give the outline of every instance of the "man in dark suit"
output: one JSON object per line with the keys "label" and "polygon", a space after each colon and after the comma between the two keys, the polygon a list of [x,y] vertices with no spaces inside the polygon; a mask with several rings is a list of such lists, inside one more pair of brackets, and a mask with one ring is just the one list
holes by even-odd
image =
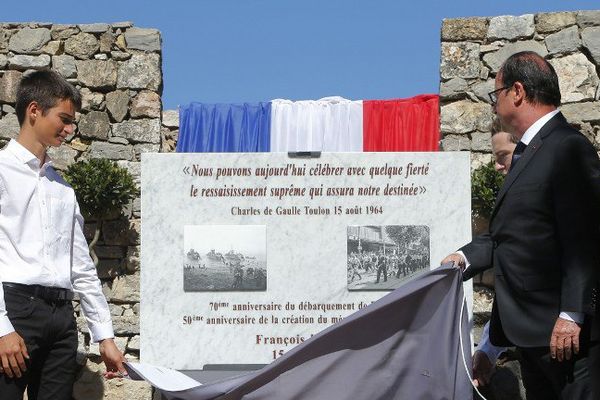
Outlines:
{"label": "man in dark suit", "polygon": [[490,221],[489,233],[478,237],[455,253],[445,258],[443,263],[451,261],[465,269],[465,280],[493,265],[495,273],[495,297],[490,328],[491,343],[501,346],[517,345],[522,355],[521,368],[528,399],[600,399],[600,392],[596,386],[593,393],[591,387],[600,380],[599,358],[600,320],[595,309],[600,263],[600,191],[600,161],[592,145],[584,136],[569,125],[557,108],[560,104],[560,94],[557,75],[552,66],[535,52],[522,52],[513,55],[503,64],[496,77],[494,90],[490,95],[495,112],[503,124],[521,140],[514,151],[511,169],[498,195]]}

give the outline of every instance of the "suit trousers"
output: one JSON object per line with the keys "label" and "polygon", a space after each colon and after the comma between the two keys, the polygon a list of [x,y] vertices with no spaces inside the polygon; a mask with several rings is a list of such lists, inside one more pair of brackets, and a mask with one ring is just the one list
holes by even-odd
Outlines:
{"label": "suit trousers", "polygon": [[0,391],[2,400],[22,400],[24,391],[27,390],[28,400],[71,400],[74,381],[77,370],[76,355],[78,343],[77,329],[71,301],[56,301],[50,302],[31,296],[16,289],[4,286],[4,292],[7,314],[15,330],[24,339],[30,358],[26,362],[27,370],[21,378],[9,378],[4,374],[0,374]]}
{"label": "suit trousers", "polygon": [[551,358],[548,347],[536,348],[519,348],[521,355],[521,369],[524,386],[526,390],[527,400],[600,400],[600,395],[597,391],[599,386],[597,381],[599,377],[595,375],[598,371],[598,362],[597,358],[600,346],[599,342],[593,342],[581,349],[579,354],[571,359],[560,362]]}

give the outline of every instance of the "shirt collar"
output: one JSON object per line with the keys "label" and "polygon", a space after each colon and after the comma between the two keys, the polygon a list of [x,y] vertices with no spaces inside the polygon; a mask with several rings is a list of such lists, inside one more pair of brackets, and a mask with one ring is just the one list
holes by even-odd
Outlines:
{"label": "shirt collar", "polygon": [[28,165],[36,170],[44,170],[52,165],[52,161],[46,153],[44,162],[40,169],[39,159],[32,153],[26,148],[17,141],[12,138],[6,148],[10,153],[14,155],[17,159],[23,163]]}
{"label": "shirt collar", "polygon": [[526,145],[528,145],[546,123],[557,114],[559,113],[559,110],[557,109],[546,114],[540,118],[527,129],[520,140],[522,142]]}

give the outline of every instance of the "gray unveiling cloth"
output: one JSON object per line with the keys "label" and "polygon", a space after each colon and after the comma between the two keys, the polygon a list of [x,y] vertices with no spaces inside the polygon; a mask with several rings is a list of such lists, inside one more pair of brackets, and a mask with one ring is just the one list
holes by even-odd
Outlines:
{"label": "gray unveiling cloth", "polygon": [[[459,338],[462,334],[467,368],[471,369],[471,349],[467,308],[461,316],[461,307],[464,302],[461,274],[457,269],[443,266],[422,275],[367,307],[353,314],[302,343],[260,370],[222,381],[179,392],[162,392],[168,400],[237,400],[331,400],[454,399],[459,400],[472,399],[472,386],[466,373]],[[458,327],[462,319],[462,332]]]}

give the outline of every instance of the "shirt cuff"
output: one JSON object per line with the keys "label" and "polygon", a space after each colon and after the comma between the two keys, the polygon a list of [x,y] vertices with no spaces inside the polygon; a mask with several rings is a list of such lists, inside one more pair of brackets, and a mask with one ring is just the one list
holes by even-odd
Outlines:
{"label": "shirt cuff", "polygon": [[93,325],[88,322],[89,333],[91,337],[91,341],[95,343],[110,338],[114,338],[114,333],[113,328],[112,321],[102,323],[94,323]]}
{"label": "shirt cuff", "polygon": [[490,342],[489,337],[489,322],[485,325],[479,345],[477,346],[477,350],[483,351],[485,353],[492,364],[495,364],[498,358],[501,354],[508,349],[505,347],[501,347],[495,346]]}
{"label": "shirt cuff", "polygon": [[11,333],[15,331],[15,330],[12,324],[7,316],[2,316],[4,317],[0,317],[0,337],[4,336]]}
{"label": "shirt cuff", "polygon": [[584,318],[584,314],[579,312],[566,312],[562,311],[564,312],[560,312],[559,317],[566,320],[580,324],[583,322]]}
{"label": "shirt cuff", "polygon": [[455,252],[460,255],[464,260],[465,262],[465,270],[471,265],[468,260],[463,251],[459,250]]}

